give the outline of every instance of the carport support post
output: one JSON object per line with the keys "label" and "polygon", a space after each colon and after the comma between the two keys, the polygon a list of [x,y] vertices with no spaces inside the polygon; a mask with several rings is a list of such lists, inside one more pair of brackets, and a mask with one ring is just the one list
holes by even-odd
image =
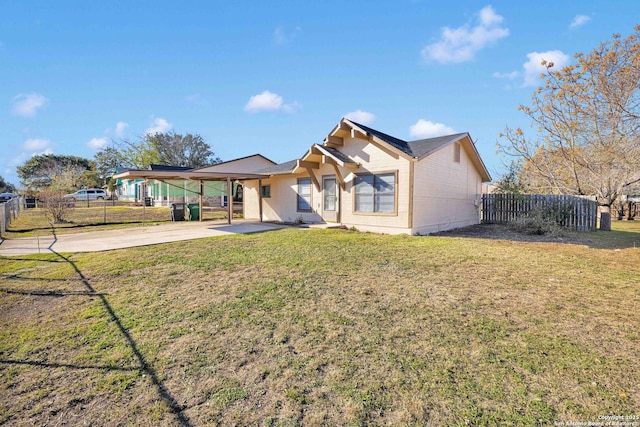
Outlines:
{"label": "carport support post", "polygon": [[227,192],[228,214],[228,224],[231,224],[232,217],[233,211],[233,202],[232,185],[231,180],[229,176],[227,176]]}
{"label": "carport support post", "polygon": [[146,178],[142,186],[142,194],[141,198],[143,206],[143,214],[142,225],[144,228],[146,216],[146,205],[145,201],[146,191],[146,185],[147,181]]}
{"label": "carport support post", "polygon": [[202,222],[203,220],[203,197],[204,185],[203,180],[199,180],[199,221]]}

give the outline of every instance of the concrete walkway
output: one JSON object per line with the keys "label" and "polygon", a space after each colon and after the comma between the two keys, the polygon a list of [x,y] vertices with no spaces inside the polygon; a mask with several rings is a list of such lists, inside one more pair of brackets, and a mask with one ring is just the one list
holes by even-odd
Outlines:
{"label": "concrete walkway", "polygon": [[71,234],[62,234],[57,236],[35,237],[4,240],[0,243],[0,256],[10,256],[54,252],[87,252],[102,251],[171,242],[189,240],[208,237],[235,234],[244,234],[275,230],[284,227],[276,224],[253,222],[235,222],[231,225],[227,224],[200,222],[186,222],[159,225],[155,225]]}

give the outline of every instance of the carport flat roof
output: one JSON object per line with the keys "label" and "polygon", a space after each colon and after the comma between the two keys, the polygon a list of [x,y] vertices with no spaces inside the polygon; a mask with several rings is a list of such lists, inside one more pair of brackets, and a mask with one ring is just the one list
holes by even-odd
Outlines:
{"label": "carport flat roof", "polygon": [[138,178],[164,180],[186,180],[209,181],[225,181],[228,179],[239,180],[260,179],[268,177],[261,174],[240,173],[222,172],[183,171],[157,170],[129,170],[114,175],[113,178],[124,179],[133,179]]}

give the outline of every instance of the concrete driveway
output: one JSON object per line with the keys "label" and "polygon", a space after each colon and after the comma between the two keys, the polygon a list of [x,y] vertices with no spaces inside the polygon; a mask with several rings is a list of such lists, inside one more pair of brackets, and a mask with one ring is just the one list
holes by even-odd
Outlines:
{"label": "concrete driveway", "polygon": [[231,225],[202,222],[184,222],[167,224],[80,233],[74,234],[64,234],[56,236],[37,237],[3,240],[0,244],[0,256],[10,256],[54,252],[85,252],[102,251],[186,240],[233,234],[246,234],[274,230],[284,227],[277,224],[253,222],[237,222]]}

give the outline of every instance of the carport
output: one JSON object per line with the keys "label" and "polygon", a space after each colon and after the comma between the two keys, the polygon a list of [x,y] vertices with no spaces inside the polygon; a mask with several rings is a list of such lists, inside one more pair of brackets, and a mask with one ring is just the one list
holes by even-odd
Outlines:
{"label": "carport", "polygon": [[264,178],[264,175],[245,173],[217,172],[191,171],[153,170],[128,170],[112,176],[113,178],[120,179],[144,179],[146,184],[150,180],[155,180],[171,185],[168,181],[182,180],[195,181],[199,183],[199,191],[195,192],[198,196],[200,213],[199,220],[202,221],[204,186],[204,182],[226,182],[226,188],[228,215],[228,224],[231,224],[233,212],[233,182],[245,180],[260,180]]}

